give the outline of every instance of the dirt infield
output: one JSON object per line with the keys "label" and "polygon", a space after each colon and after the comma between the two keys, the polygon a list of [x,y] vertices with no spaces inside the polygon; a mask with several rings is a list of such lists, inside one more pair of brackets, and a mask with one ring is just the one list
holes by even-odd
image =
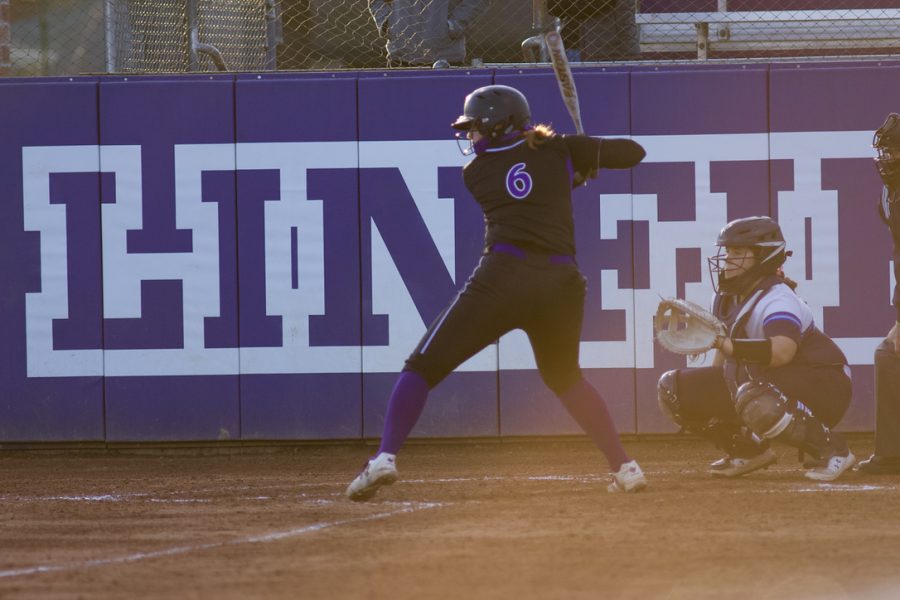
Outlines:
{"label": "dirt infield", "polygon": [[[410,444],[398,459],[402,480],[368,503],[354,504],[342,498],[343,489],[374,448],[361,445],[329,445],[211,455],[195,452],[0,453],[0,598],[391,598],[500,598],[504,599],[587,598],[887,599],[900,597],[900,477],[865,477],[854,473],[833,484],[817,484],[804,479],[794,451],[780,446],[778,465],[736,481],[713,481],[703,469],[717,454],[696,439],[676,438],[626,443],[649,475],[651,489],[638,495],[606,494],[605,465],[594,447],[583,441]],[[870,437],[851,441],[858,455],[871,451]]]}

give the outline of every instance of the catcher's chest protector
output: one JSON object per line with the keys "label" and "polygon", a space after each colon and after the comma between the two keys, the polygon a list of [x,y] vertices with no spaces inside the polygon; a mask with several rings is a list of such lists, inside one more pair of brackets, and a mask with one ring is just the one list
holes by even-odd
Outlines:
{"label": "catcher's chest protector", "polygon": [[783,281],[780,277],[770,276],[763,280],[742,303],[738,303],[735,296],[722,294],[718,294],[714,300],[713,313],[724,322],[731,338],[746,338],[745,326],[756,305],[769,289]]}
{"label": "catcher's chest protector", "polygon": [[[782,281],[778,276],[771,276],[761,282],[743,303],[737,304],[734,296],[718,294],[714,301],[714,313],[722,319],[732,339],[747,337],[744,328],[755,307],[768,290]],[[751,379],[761,368],[757,365],[749,365],[733,358],[725,358],[724,373],[726,383],[733,397],[741,384]],[[722,313],[727,311],[727,315]]]}

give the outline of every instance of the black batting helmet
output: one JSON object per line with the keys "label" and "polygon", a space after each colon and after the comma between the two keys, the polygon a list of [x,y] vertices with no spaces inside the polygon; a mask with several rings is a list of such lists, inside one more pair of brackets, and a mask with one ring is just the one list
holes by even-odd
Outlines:
{"label": "black batting helmet", "polygon": [[524,130],[530,125],[531,115],[529,105],[524,95],[515,88],[502,85],[489,85],[475,90],[466,97],[463,114],[457,118],[452,127],[461,131],[475,130],[489,138],[496,138],[518,130]]}
{"label": "black batting helmet", "polygon": [[[733,220],[720,230],[716,243],[719,249],[716,255],[708,259],[711,278],[716,291],[728,294],[737,294],[746,291],[748,287],[764,276],[774,274],[791,253],[785,251],[786,243],[779,225],[775,220],[767,216],[757,216]],[[726,248],[751,248],[756,261],[753,266],[738,276],[726,279],[725,270],[727,263]]]}

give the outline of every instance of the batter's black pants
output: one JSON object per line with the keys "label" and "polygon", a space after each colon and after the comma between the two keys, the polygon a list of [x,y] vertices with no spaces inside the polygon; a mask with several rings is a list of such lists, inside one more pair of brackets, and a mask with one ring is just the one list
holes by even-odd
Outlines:
{"label": "batter's black pants", "polygon": [[432,324],[406,363],[406,369],[420,373],[432,389],[463,362],[511,330],[522,329],[528,335],[541,377],[548,387],[559,396],[580,380],[579,352],[586,282],[574,261],[564,264],[554,264],[550,255],[530,253],[522,258],[501,252],[493,252],[484,255],[464,287]]}

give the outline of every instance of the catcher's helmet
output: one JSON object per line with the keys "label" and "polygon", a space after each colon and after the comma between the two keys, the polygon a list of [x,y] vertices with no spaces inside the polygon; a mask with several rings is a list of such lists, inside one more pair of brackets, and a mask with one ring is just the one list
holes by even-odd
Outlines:
{"label": "catcher's helmet", "polygon": [[497,138],[517,130],[524,130],[529,126],[531,117],[530,108],[524,95],[515,88],[502,85],[489,85],[475,90],[466,97],[463,113],[451,126],[459,131],[467,131],[474,129],[484,136],[490,138]]}
{"label": "catcher's helmet", "polygon": [[884,184],[894,188],[900,186],[900,116],[896,113],[890,113],[884,122],[875,133],[873,139],[873,146],[878,154],[875,160],[877,170]]}
{"label": "catcher's helmet", "polygon": [[[730,221],[720,232],[716,242],[719,249],[716,255],[708,259],[710,274],[714,288],[718,292],[729,294],[738,294],[764,276],[774,274],[791,253],[785,251],[786,243],[778,223],[768,216],[755,216]],[[750,248],[756,260],[754,265],[739,275],[731,278],[725,278],[725,270],[727,263],[726,248]]]}

